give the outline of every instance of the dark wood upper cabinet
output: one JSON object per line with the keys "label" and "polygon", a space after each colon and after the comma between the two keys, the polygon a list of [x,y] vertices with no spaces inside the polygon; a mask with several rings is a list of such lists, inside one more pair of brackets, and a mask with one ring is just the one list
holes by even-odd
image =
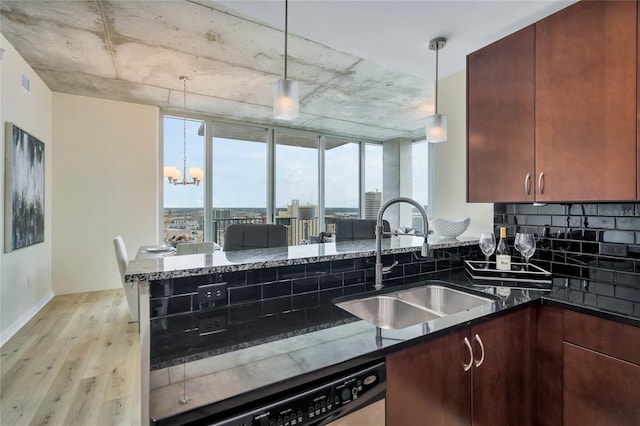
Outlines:
{"label": "dark wood upper cabinet", "polygon": [[467,59],[467,120],[468,202],[527,202],[616,201],[640,199],[640,173],[636,170],[640,162],[636,126],[640,124],[640,114],[637,109],[639,48],[637,1],[580,1],[524,29],[469,55]]}
{"label": "dark wood upper cabinet", "polygon": [[579,201],[634,200],[636,196],[636,60],[636,7],[636,2],[622,1],[580,1],[536,23],[536,181],[542,184],[537,187],[536,201]]}
{"label": "dark wood upper cabinet", "polygon": [[525,202],[534,200],[534,100],[534,58],[535,28],[531,25],[482,49],[467,56],[467,116],[468,148],[467,152],[468,178],[467,198],[469,202]]}

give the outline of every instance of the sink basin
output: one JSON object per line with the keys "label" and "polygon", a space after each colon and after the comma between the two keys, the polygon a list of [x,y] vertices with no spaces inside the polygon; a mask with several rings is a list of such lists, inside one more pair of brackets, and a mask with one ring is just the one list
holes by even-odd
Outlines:
{"label": "sink basin", "polygon": [[494,299],[436,284],[432,284],[423,286],[349,300],[335,302],[337,306],[358,317],[378,327],[388,329],[398,329],[459,313],[481,306],[489,306],[494,303]]}
{"label": "sink basin", "polygon": [[443,316],[424,308],[407,303],[394,296],[386,295],[378,295],[354,300],[336,303],[337,306],[356,316],[381,328],[390,329],[398,329],[407,327],[416,324],[428,321]]}

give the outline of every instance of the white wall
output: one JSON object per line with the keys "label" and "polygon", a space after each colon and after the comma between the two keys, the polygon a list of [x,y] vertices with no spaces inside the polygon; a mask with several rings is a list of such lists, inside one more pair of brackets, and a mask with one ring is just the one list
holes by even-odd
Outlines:
{"label": "white wall", "polygon": [[448,117],[448,141],[434,145],[434,217],[450,218],[461,217],[471,217],[470,225],[464,235],[477,236],[484,230],[493,231],[493,203],[466,203],[466,172],[466,71],[461,71],[439,81],[439,100],[438,111]]}
{"label": "white wall", "polygon": [[156,243],[158,232],[158,188],[159,176],[158,145],[159,111],[154,107],[58,93],[53,94],[53,135],[56,145],[53,160],[53,261],[52,284],[55,295],[120,287],[121,283],[117,267],[112,240],[117,235],[123,236],[130,258],[134,257],[140,245]]}
{"label": "white wall", "polygon": [[[45,144],[45,233],[44,242],[19,249],[9,253],[2,253],[0,263],[0,344],[2,344],[33,316],[53,296],[51,279],[52,261],[52,157],[54,144],[52,137],[52,93],[44,83],[4,37],[0,33],[0,47],[6,51],[4,59],[0,63],[0,151],[4,159],[5,145],[5,122],[11,122],[38,139]],[[27,93],[21,86],[21,76],[22,72],[31,80],[31,92]],[[4,185],[4,162],[0,160],[0,185]],[[4,197],[0,197],[2,223],[4,225]],[[1,241],[4,241],[4,226],[0,225]]]}

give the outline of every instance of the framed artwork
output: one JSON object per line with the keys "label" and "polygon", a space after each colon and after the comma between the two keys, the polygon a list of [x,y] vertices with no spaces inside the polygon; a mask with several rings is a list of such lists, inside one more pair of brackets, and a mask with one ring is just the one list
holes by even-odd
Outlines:
{"label": "framed artwork", "polygon": [[44,242],[45,204],[45,144],[12,123],[6,122],[5,153],[5,252],[10,252],[17,249]]}

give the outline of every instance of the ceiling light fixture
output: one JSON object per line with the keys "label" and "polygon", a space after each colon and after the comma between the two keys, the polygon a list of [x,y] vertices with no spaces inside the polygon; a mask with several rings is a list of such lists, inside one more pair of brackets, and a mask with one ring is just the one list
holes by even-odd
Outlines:
{"label": "ceiling light fixture", "polygon": [[288,36],[288,0],[285,0],[285,13],[284,56],[284,79],[280,79],[273,85],[273,111],[275,119],[286,120],[292,120],[298,117],[299,113],[299,107],[298,82],[294,80],[287,80],[287,68],[288,46],[287,42]]}
{"label": "ceiling light fixture", "polygon": [[186,171],[187,170],[186,163],[187,154],[186,147],[186,84],[189,78],[185,76],[180,76],[179,78],[183,83],[183,162],[182,181],[180,178],[181,173],[179,169],[174,166],[164,166],[164,176],[167,177],[170,184],[179,185],[199,184],[203,177],[203,170],[198,167],[189,168],[189,176],[193,181],[187,181],[186,176],[187,176]]}
{"label": "ceiling light fixture", "polygon": [[445,142],[447,139],[447,116],[437,113],[438,97],[438,53],[446,44],[446,39],[442,37],[432,39],[429,43],[429,50],[436,50],[436,63],[435,86],[434,111],[434,115],[427,117],[426,124],[426,142],[433,143]]}

